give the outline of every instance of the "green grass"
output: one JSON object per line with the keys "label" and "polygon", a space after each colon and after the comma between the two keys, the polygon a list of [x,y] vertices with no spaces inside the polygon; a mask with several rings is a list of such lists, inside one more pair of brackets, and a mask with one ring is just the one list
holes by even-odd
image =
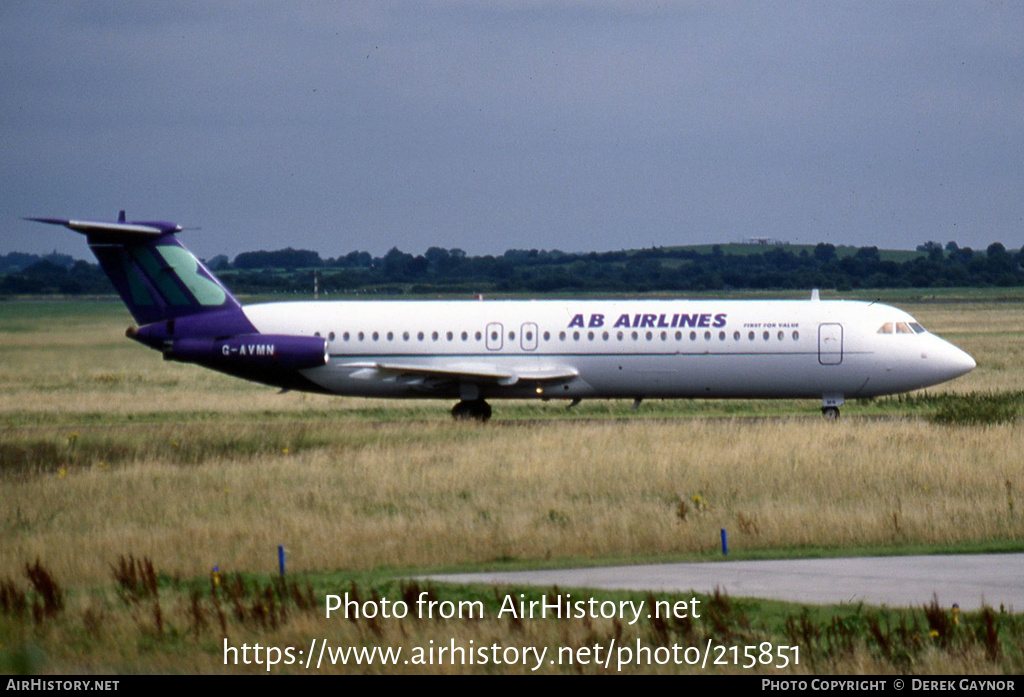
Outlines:
{"label": "green grass", "polygon": [[127,311],[116,296],[112,295],[100,299],[86,298],[71,300],[62,298],[56,299],[42,299],[0,300],[0,333],[27,333],[40,331],[41,323],[54,323],[72,330],[99,321],[108,321],[115,318],[123,318],[131,321]]}

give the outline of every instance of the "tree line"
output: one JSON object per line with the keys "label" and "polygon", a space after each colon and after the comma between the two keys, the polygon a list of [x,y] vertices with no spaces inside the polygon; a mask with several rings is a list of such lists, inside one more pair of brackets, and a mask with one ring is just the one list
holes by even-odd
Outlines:
{"label": "tree line", "polygon": [[[370,294],[386,295],[450,293],[613,293],[827,288],[841,291],[866,288],[949,287],[1004,287],[1024,284],[1024,250],[1009,251],[1000,243],[992,243],[983,252],[949,243],[926,242],[913,253],[884,252],[875,247],[846,248],[824,243],[813,246],[769,246],[762,249],[733,245],[692,248],[655,248],[610,252],[568,253],[555,250],[509,250],[501,255],[470,256],[460,249],[431,248],[419,256],[392,249],[379,258],[361,250],[326,260],[313,250],[246,251],[232,260],[220,255],[207,263],[237,293],[312,293],[315,284],[323,295]],[[111,285],[97,265],[56,254],[43,257],[16,253],[0,256],[0,294],[99,294],[111,292]]]}

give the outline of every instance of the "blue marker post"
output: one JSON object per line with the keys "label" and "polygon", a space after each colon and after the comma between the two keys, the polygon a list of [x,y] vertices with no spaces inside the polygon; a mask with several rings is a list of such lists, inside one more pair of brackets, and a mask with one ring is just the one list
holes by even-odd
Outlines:
{"label": "blue marker post", "polygon": [[728,555],[728,549],[727,532],[725,528],[722,528],[720,532],[721,540],[721,544],[722,552],[723,556]]}
{"label": "blue marker post", "polygon": [[283,545],[278,545],[278,551],[279,571],[282,578],[285,574],[285,551]]}

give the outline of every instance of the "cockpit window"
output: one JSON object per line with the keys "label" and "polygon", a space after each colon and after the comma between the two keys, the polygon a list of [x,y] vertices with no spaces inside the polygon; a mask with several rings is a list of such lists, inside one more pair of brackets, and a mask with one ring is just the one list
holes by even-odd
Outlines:
{"label": "cockpit window", "polygon": [[885,322],[877,331],[878,334],[921,334],[926,332],[922,325],[916,322]]}

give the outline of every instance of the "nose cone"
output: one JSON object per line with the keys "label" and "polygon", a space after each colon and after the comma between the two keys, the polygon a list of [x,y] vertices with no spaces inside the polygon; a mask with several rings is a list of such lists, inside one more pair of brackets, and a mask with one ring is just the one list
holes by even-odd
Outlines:
{"label": "nose cone", "polygon": [[976,367],[976,362],[969,354],[950,343],[943,341],[943,346],[936,356],[936,367],[942,372],[942,380],[950,380],[968,373]]}

